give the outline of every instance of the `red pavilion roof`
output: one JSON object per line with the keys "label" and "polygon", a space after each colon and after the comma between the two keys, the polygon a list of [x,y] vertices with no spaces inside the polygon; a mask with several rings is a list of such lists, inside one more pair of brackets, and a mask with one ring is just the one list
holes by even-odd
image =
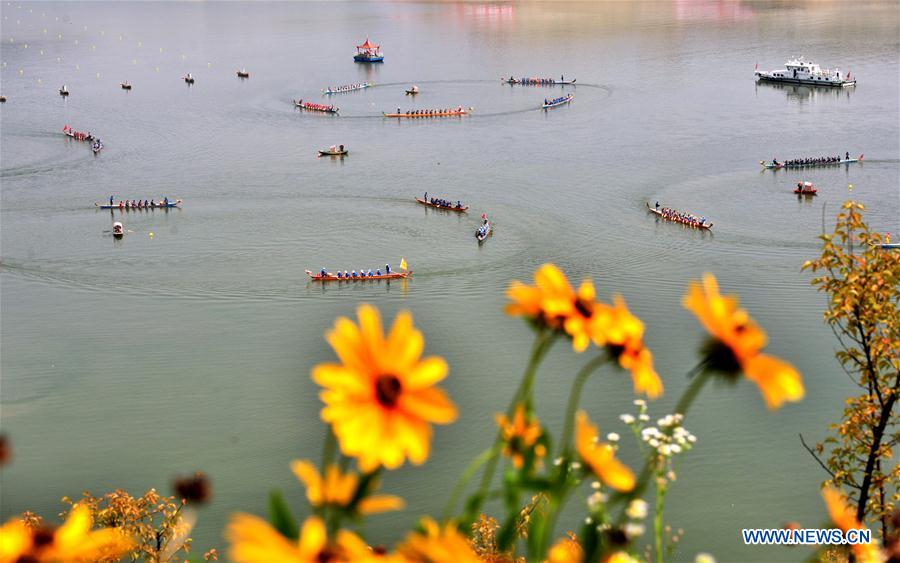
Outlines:
{"label": "red pavilion roof", "polygon": [[357,48],[362,49],[377,49],[381,46],[370,43],[368,36],[365,41],[362,45],[358,45]]}

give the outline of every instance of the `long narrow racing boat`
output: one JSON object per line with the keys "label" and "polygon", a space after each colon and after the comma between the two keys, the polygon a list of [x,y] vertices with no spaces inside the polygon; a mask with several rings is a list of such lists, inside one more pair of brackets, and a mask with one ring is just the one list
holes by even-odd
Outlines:
{"label": "long narrow racing boat", "polygon": [[511,85],[546,85],[550,86],[559,85],[573,85],[576,83],[576,79],[568,80],[558,80],[550,78],[520,78],[518,79],[510,77],[511,78],[502,78],[500,82]]}
{"label": "long narrow racing boat", "polygon": [[368,276],[342,276],[338,277],[337,273],[327,272],[324,276],[320,273],[314,273],[309,270],[304,270],[312,281],[326,282],[333,281],[345,281],[350,282],[363,281],[382,280],[401,279],[409,277],[414,273],[412,271],[400,272],[393,272],[389,274],[385,274]]}
{"label": "long narrow racing boat", "polygon": [[316,104],[311,102],[305,102],[302,100],[293,100],[295,106],[302,109],[321,112],[331,114],[336,114],[340,111],[338,107],[331,105]]}
{"label": "long narrow racing boat", "polygon": [[769,169],[794,168],[802,168],[811,167],[830,166],[860,162],[864,161],[864,155],[860,154],[858,158],[848,158],[831,161],[821,161],[805,163],[794,163],[786,164],[783,162],[776,163],[772,162],[760,161],[760,163],[764,168]]}
{"label": "long narrow racing boat", "polygon": [[471,109],[470,110],[462,109],[447,111],[428,112],[418,113],[383,113],[384,117],[393,118],[423,118],[438,117],[457,116],[461,116],[469,114]]}
{"label": "long narrow racing boat", "polygon": [[106,204],[95,203],[95,207],[102,209],[110,209],[115,210],[115,209],[131,211],[132,210],[141,210],[163,208],[173,208],[178,207],[183,200],[179,199],[165,203],[161,202],[159,203],[149,204],[145,206],[136,206],[126,205],[124,201],[112,205]]}
{"label": "long narrow racing boat", "polygon": [[553,108],[570,103],[574,98],[574,94],[568,94],[565,96],[552,100],[546,101],[542,105],[542,109],[548,109]]}
{"label": "long narrow racing boat", "polygon": [[365,83],[340,86],[334,88],[330,87],[323,89],[323,94],[329,95],[355,91],[362,90],[368,88],[372,86],[372,84],[367,82],[363,82]]}
{"label": "long narrow racing boat", "polygon": [[427,206],[445,210],[459,212],[465,212],[469,209],[469,205],[464,205],[460,207],[452,206],[447,206],[434,203],[421,198],[414,198],[419,203]]}
{"label": "long narrow racing boat", "polygon": [[69,125],[65,125],[62,131],[67,136],[73,139],[83,141],[93,141],[94,139],[91,133],[86,133],[74,130]]}
{"label": "long narrow racing boat", "polygon": [[682,224],[694,228],[705,230],[710,230],[714,224],[705,221],[684,219],[680,217],[666,214],[663,211],[652,206],[647,201],[646,205],[648,210],[658,216],[666,220]]}

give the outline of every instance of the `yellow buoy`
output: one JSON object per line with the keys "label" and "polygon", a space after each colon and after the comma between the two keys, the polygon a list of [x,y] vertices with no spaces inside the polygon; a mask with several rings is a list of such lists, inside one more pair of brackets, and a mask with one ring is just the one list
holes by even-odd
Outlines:
{"label": "yellow buoy", "polygon": [[853,185],[852,184],[848,184],[848,191],[852,191],[853,187]]}
{"label": "yellow buoy", "polygon": [[154,237],[154,233],[153,232],[149,232],[148,234],[149,238],[153,239],[152,238]]}

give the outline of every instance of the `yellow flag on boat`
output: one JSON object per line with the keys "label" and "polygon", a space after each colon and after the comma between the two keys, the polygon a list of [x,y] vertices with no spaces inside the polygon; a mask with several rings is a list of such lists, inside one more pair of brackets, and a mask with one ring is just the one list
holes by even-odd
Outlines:
{"label": "yellow flag on boat", "polygon": [[405,258],[401,258],[400,269],[404,270],[405,272],[407,269],[407,264],[405,260]]}

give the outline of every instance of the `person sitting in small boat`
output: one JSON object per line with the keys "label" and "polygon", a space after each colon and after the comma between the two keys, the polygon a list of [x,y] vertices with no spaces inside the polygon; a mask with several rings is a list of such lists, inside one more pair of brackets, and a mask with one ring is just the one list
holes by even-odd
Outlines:
{"label": "person sitting in small boat", "polygon": [[340,145],[339,146],[339,150],[340,152],[344,152],[344,145],[342,144]]}
{"label": "person sitting in small boat", "polygon": [[461,202],[458,199],[456,206],[456,208],[462,208]]}
{"label": "person sitting in small boat", "polygon": [[779,164],[776,157],[775,159],[773,156],[773,164],[774,166],[778,166]]}

